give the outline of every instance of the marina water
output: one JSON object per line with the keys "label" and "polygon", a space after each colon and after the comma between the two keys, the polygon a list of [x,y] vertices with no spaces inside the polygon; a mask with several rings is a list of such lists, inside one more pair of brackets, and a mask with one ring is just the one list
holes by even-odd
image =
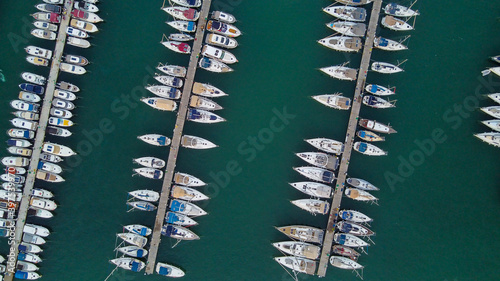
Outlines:
{"label": "marina water", "polygon": [[[493,104],[474,96],[500,90],[500,80],[493,77],[482,78],[479,71],[494,65],[487,57],[500,54],[498,1],[421,1],[415,5],[421,12],[405,52],[391,53],[374,50],[373,59],[393,63],[407,59],[404,73],[389,76],[369,72],[367,82],[396,86],[397,108],[385,110],[362,108],[360,116],[391,124],[398,132],[379,145],[390,155],[374,158],[352,153],[349,175],[366,179],[379,187],[380,207],[344,200],[343,207],[357,209],[374,218],[375,243],[359,261],[365,266],[364,280],[496,280],[500,275],[499,215],[500,211],[498,150],[473,138],[472,133],[490,131],[478,122],[489,118],[474,108]],[[193,230],[202,237],[200,241],[184,242],[172,249],[173,241],[163,238],[157,261],[172,263],[186,271],[185,280],[292,280],[272,258],[280,255],[270,243],[288,239],[272,227],[299,223],[324,228],[327,217],[310,215],[288,202],[305,197],[286,183],[303,180],[291,167],[305,164],[292,153],[314,150],[302,140],[322,136],[343,141],[349,113],[329,109],[311,99],[312,95],[340,92],[352,97],[355,83],[333,80],[316,69],[349,61],[351,67],[358,67],[360,55],[337,53],[321,46],[315,41],[332,33],[324,25],[334,19],[320,11],[332,1],[264,1],[222,0],[213,2],[212,9],[222,9],[235,15],[244,34],[238,40],[240,47],[234,50],[239,62],[233,74],[214,74],[198,69],[196,81],[210,83],[230,94],[216,101],[226,108],[220,113],[228,122],[210,125],[187,123],[184,133],[207,138],[221,147],[205,151],[180,150],[177,169],[194,175],[211,184],[200,190],[212,198],[203,208],[209,212]],[[170,18],[160,9],[161,1],[103,1],[98,4],[104,19],[90,49],[65,48],[65,52],[84,56],[92,62],[87,68],[89,74],[79,77],[61,72],[60,79],[76,84],[82,89],[75,112],[73,134],[69,139],[46,138],[73,148],[80,154],[63,162],[65,183],[56,185],[40,182],[35,186],[53,190],[59,207],[50,221],[29,220],[49,227],[53,233],[44,248],[40,272],[45,280],[104,280],[114,267],[107,261],[114,257],[115,237],[124,225],[133,223],[152,224],[155,215],[136,212],[126,213],[127,192],[136,189],[160,189],[161,182],[132,176],[132,158],[154,156],[166,159],[169,150],[144,144],[135,137],[149,132],[171,136],[176,113],[155,111],[139,102],[139,98],[147,95],[144,85],[153,83],[154,67],[160,62],[187,65],[188,57],[173,53],[159,44],[162,34],[173,31],[164,22]],[[52,49],[54,44],[29,36],[35,1],[0,1],[0,66],[7,82],[1,82],[0,132],[10,128],[11,110],[8,102],[17,96],[22,70],[47,75],[49,70],[26,64],[24,47],[30,44]],[[119,270],[108,280],[164,280],[160,275],[147,276]],[[330,267],[325,280],[356,280],[355,274]],[[393,39],[406,35],[380,28],[380,35]],[[8,247],[6,242],[0,244],[1,253],[6,255]],[[317,277],[301,276],[299,280],[313,280]]]}

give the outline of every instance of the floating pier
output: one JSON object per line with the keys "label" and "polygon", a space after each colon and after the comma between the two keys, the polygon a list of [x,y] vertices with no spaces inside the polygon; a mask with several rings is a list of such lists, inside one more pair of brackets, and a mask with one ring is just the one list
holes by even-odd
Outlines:
{"label": "floating pier", "polygon": [[364,88],[369,67],[374,40],[382,4],[382,0],[374,0],[364,47],[354,95],[353,103],[347,130],[345,142],[345,146],[340,165],[334,194],[331,206],[328,223],[325,232],[317,274],[320,277],[325,277],[332,248],[333,240],[335,232],[334,225],[336,223],[345,185],[346,177],[352,150],[362,101],[362,92]]}
{"label": "floating pier", "polygon": [[161,239],[161,230],[164,224],[164,220],[166,213],[172,184],[173,176],[175,171],[177,155],[180,147],[182,134],[186,117],[198,62],[199,55],[201,51],[206,24],[211,4],[211,0],[204,0],[202,5],[195,35],[195,40],[193,44],[190,60],[184,84],[183,92],[179,106],[177,117],[170,147],[162,189],[150,245],[145,274],[151,274],[154,272],[157,254]]}
{"label": "floating pier", "polygon": [[64,4],[66,15],[61,16],[61,20],[49,75],[47,81],[44,97],[40,113],[39,124],[36,133],[31,160],[27,174],[23,195],[18,211],[15,232],[15,243],[11,246],[16,249],[10,252],[7,259],[7,270],[4,279],[6,281],[12,281],[15,275],[9,271],[10,267],[9,262],[13,259],[17,263],[18,249],[18,245],[22,242],[23,230],[27,216],[31,194],[34,186],[37,168],[40,159],[41,149],[44,140],[55,88],[58,77],[60,66],[60,62],[65,45],[67,35],[66,30],[71,18],[71,13],[74,1],[66,0]]}

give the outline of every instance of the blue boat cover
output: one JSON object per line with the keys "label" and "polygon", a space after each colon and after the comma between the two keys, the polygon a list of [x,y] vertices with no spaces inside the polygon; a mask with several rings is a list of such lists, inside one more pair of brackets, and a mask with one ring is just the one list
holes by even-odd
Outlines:
{"label": "blue boat cover", "polygon": [[375,105],[379,103],[375,97],[373,96],[368,96],[368,102],[367,100],[368,105]]}
{"label": "blue boat cover", "polygon": [[201,66],[202,68],[206,68],[210,67],[211,63],[211,60],[209,58],[203,57],[205,58],[202,58],[201,62]]}
{"label": "blue boat cover", "polygon": [[196,0],[186,0],[187,4],[190,5],[195,5],[196,4]]}
{"label": "blue boat cover", "polygon": [[28,277],[28,273],[23,271],[16,271],[15,276],[15,278],[20,279],[27,279]]}
{"label": "blue boat cover", "polygon": [[40,161],[38,163],[37,169],[42,169],[44,164],[46,164],[44,162]]}
{"label": "blue boat cover", "polygon": [[346,235],[344,234],[340,234],[342,235],[336,236],[339,238],[335,241],[339,244],[344,245],[346,241]]}
{"label": "blue boat cover", "polygon": [[172,237],[172,236],[177,234],[177,230],[174,226],[170,225],[167,225],[162,227],[161,234],[165,236]]}
{"label": "blue boat cover", "polygon": [[15,146],[16,145],[16,141],[11,139],[7,140],[7,145],[10,146]]}
{"label": "blue boat cover", "polygon": [[364,131],[359,131],[359,135],[362,139],[363,138],[366,136],[366,132]]}
{"label": "blue boat cover", "polygon": [[156,102],[154,100],[150,99],[148,100],[148,104],[154,105],[153,104]]}
{"label": "blue boat cover", "polygon": [[138,249],[137,252],[137,257],[140,258],[144,257],[144,253],[145,253],[143,249]]}
{"label": "blue boat cover", "polygon": [[159,170],[155,170],[154,173],[154,179],[159,179],[160,177],[160,175],[161,171]]}
{"label": "blue boat cover", "polygon": [[387,39],[380,37],[379,42],[378,40],[378,45],[381,46],[386,47],[384,46],[388,46],[388,42]]}
{"label": "blue boat cover", "polygon": [[169,97],[174,98],[176,97],[176,93],[177,89],[173,88],[170,88],[168,92],[169,96]]}
{"label": "blue boat cover", "polygon": [[345,220],[347,220],[352,218],[352,213],[350,212],[345,211],[341,212],[341,218]]}
{"label": "blue boat cover", "polygon": [[157,142],[161,145],[165,145],[166,143],[166,137],[162,136],[162,137],[157,138]]}
{"label": "blue boat cover", "polygon": [[19,245],[18,248],[19,251],[22,252],[27,252],[27,247],[24,245]]}
{"label": "blue boat cover", "polygon": [[359,152],[363,152],[362,153],[367,151],[367,144],[365,143],[360,143],[359,146]]}
{"label": "blue boat cover", "polygon": [[330,182],[334,179],[334,175],[333,173],[329,171],[325,171],[322,176],[323,181]]}
{"label": "blue boat cover", "polygon": [[210,115],[210,120],[215,120],[218,118],[214,115]]}
{"label": "blue boat cover", "polygon": [[185,204],[180,202],[176,200],[172,200],[170,204],[170,210],[174,212],[181,212],[185,210]]}
{"label": "blue boat cover", "polygon": [[24,253],[19,253],[18,256],[18,260],[20,261],[24,261],[26,257],[26,254]]}
{"label": "blue boat cover", "polygon": [[180,221],[178,215],[174,213],[168,212],[165,218],[165,222],[171,224],[175,223],[176,222]]}
{"label": "blue boat cover", "polygon": [[138,234],[142,236],[146,236],[147,234],[147,229],[146,227],[142,227],[138,233]]}
{"label": "blue boat cover", "polygon": [[165,267],[161,266],[163,267],[160,267],[160,269],[158,273],[161,275],[165,275],[165,276],[170,274],[171,272],[170,268]]}
{"label": "blue boat cover", "polygon": [[30,131],[28,130],[24,130],[23,136],[25,137],[23,138],[29,138],[30,136]]}
{"label": "blue boat cover", "polygon": [[188,119],[193,120],[200,119],[201,117],[201,116],[200,112],[195,109],[189,109],[188,115]]}
{"label": "blue boat cover", "polygon": [[177,86],[179,86],[181,81],[179,78],[175,77],[174,78],[172,82],[172,85]]}
{"label": "blue boat cover", "polygon": [[188,28],[187,26],[188,31],[194,31],[196,26],[195,27],[195,23],[191,21],[188,23]]}
{"label": "blue boat cover", "polygon": [[138,272],[140,271],[140,263],[136,262],[137,261],[132,261],[131,264],[131,271]]}
{"label": "blue boat cover", "polygon": [[351,224],[345,222],[342,224],[342,228],[339,230],[346,233],[349,233],[353,228]]}

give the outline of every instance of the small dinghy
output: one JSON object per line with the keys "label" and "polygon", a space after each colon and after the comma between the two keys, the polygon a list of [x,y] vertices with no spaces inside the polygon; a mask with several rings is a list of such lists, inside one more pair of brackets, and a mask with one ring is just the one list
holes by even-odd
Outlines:
{"label": "small dinghy", "polygon": [[165,218],[165,222],[168,224],[173,224],[187,227],[189,226],[193,226],[198,224],[197,222],[190,218],[186,215],[178,213],[172,212],[167,212]]}
{"label": "small dinghy", "polygon": [[212,98],[216,97],[227,96],[227,94],[219,89],[211,85],[204,83],[194,82],[192,91],[194,92],[192,93],[202,96]]}
{"label": "small dinghy", "polygon": [[196,205],[183,200],[177,199],[173,199],[175,200],[171,200],[169,205],[170,211],[182,214],[193,217],[194,216],[200,216],[209,214]]}
{"label": "small dinghy", "polygon": [[121,233],[117,234],[118,237],[127,243],[133,245],[143,248],[147,243],[147,238],[137,234],[131,233]]}
{"label": "small dinghy", "polygon": [[206,185],[206,183],[201,180],[200,179],[188,174],[184,173],[176,172],[174,175],[174,181],[176,184],[180,184],[180,185],[197,187]]}
{"label": "small dinghy", "polygon": [[195,108],[203,110],[219,110],[224,108],[215,102],[207,98],[195,95],[192,95],[190,99],[189,106]]}
{"label": "small dinghy", "polygon": [[365,141],[373,142],[376,141],[385,141],[385,137],[379,136],[379,135],[367,130],[359,130],[356,134],[358,137]]}
{"label": "small dinghy", "polygon": [[156,206],[149,202],[141,201],[134,201],[130,202],[127,202],[127,206],[128,205],[134,209],[136,209],[142,211],[154,211],[158,208]]}
{"label": "small dinghy", "polygon": [[137,158],[133,159],[134,162],[140,165],[151,168],[155,168],[159,169],[165,167],[165,161],[161,159],[154,157],[140,157],[142,158]]}
{"label": "small dinghy", "polygon": [[128,225],[124,226],[124,229],[132,233],[134,233],[144,237],[148,236],[152,233],[152,229],[148,227],[142,225],[136,224],[131,224],[133,225]]}
{"label": "small dinghy", "polygon": [[183,186],[175,185],[172,187],[171,196],[172,198],[185,200],[188,201],[199,201],[206,200],[210,199],[210,198],[199,191],[195,190],[195,189]]}
{"label": "small dinghy", "polygon": [[199,137],[187,135],[183,135],[181,141],[181,146],[186,148],[197,149],[208,149],[218,147],[218,146],[211,142],[205,139]]}
{"label": "small dinghy", "polygon": [[183,277],[185,274],[182,270],[174,266],[164,263],[158,262],[155,269],[158,274],[163,276],[175,278]]}
{"label": "small dinghy", "polygon": [[161,179],[163,176],[163,171],[157,169],[151,168],[138,168],[132,170],[137,174],[147,178],[154,179]]}
{"label": "small dinghy", "polygon": [[116,250],[125,255],[132,257],[138,258],[142,258],[147,256],[148,252],[146,249],[141,248],[137,246],[132,245],[130,246],[126,246],[117,248]]}
{"label": "small dinghy", "polygon": [[137,190],[127,193],[137,199],[138,199],[149,202],[156,202],[159,200],[160,196],[161,195],[157,192],[152,190]]}
{"label": "small dinghy", "polygon": [[181,240],[198,240],[201,238],[200,237],[190,230],[184,227],[176,225],[172,225],[168,224],[164,226],[163,225],[161,232],[162,235],[176,239]]}
{"label": "small dinghy", "polygon": [[174,101],[168,99],[162,98],[141,98],[141,101],[150,106],[156,109],[163,111],[175,111],[177,108],[177,103]]}
{"label": "small dinghy", "polygon": [[170,138],[167,137],[162,135],[156,134],[145,134],[147,135],[138,136],[137,138],[149,144],[157,146],[166,146],[170,145],[171,141]]}
{"label": "small dinghy", "polygon": [[125,257],[120,257],[122,258],[118,258],[110,260],[110,263],[114,264],[118,267],[135,272],[140,272],[146,265],[145,263],[137,259],[133,258]]}
{"label": "small dinghy", "polygon": [[203,110],[197,109],[190,109],[192,108],[188,109],[187,120],[200,123],[217,123],[226,121],[225,119],[211,112]]}

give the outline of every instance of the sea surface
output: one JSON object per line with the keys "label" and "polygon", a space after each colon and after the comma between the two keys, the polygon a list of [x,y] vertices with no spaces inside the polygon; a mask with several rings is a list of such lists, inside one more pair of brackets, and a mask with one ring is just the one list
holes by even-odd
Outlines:
{"label": "sea surface", "polygon": [[[488,57],[500,54],[500,1],[420,1],[413,6],[421,11],[413,31],[399,33],[380,28],[379,35],[399,40],[410,34],[407,51],[390,53],[374,49],[372,59],[394,63],[408,59],[404,66],[405,72],[390,76],[369,72],[367,82],[396,87],[397,108],[384,110],[362,108],[360,116],[391,124],[398,132],[379,145],[390,153],[385,157],[369,157],[353,152],[348,175],[366,179],[378,187],[379,206],[360,203],[344,198],[341,207],[357,209],[374,218],[371,228],[376,232],[374,243],[358,261],[365,266],[364,280],[424,280],[435,281],[500,280],[500,199],[499,188],[500,150],[479,141],[472,134],[490,130],[478,122],[490,118],[476,108],[494,104],[481,95],[500,90],[500,80],[494,77],[481,77],[480,71],[495,64]],[[239,47],[232,52],[239,58],[233,74],[214,74],[198,69],[195,81],[212,83],[230,95],[216,99],[225,109],[217,113],[229,121],[212,125],[186,122],[185,133],[206,138],[221,147],[205,151],[180,149],[176,170],[192,174],[209,183],[203,190],[212,199],[201,205],[210,215],[197,218],[199,225],[192,228],[202,239],[198,241],[182,242],[172,249],[175,241],[163,238],[157,260],[181,267],[188,274],[182,280],[232,281],[293,280],[272,258],[281,255],[270,243],[289,240],[273,227],[300,223],[324,228],[327,216],[313,216],[293,206],[289,201],[307,197],[289,186],[287,182],[304,181],[291,167],[306,165],[294,153],[315,150],[302,140],[319,136],[344,140],[349,112],[330,109],[310,99],[312,95],[340,92],[352,97],[355,83],[331,79],[317,69],[350,61],[349,66],[358,68],[361,55],[339,53],[321,46],[316,41],[333,33],[324,24],[334,19],[320,10],[332,1],[274,1],[214,0],[211,9],[222,9],[235,15],[243,35],[238,38]],[[133,176],[133,158],[152,155],[167,160],[169,149],[150,146],[136,139],[138,135],[150,133],[172,134],[176,113],[157,111],[141,103],[139,97],[152,96],[143,87],[154,82],[154,68],[159,62],[188,65],[188,57],[169,51],[159,43],[163,35],[174,31],[164,22],[172,19],[161,9],[162,1],[99,1],[100,15],[105,20],[90,40],[93,46],[87,50],[68,46],[64,53],[82,55],[92,61],[83,77],[61,73],[60,80],[74,83],[82,89],[76,102],[73,135],[67,139],[48,136],[47,140],[73,147],[80,155],[64,160],[63,184],[38,183],[34,186],[53,190],[59,206],[52,220],[28,220],[49,227],[53,233],[44,247],[40,272],[45,280],[97,281],[105,279],[114,268],[107,260],[115,258],[116,234],[127,224],[139,223],[152,226],[155,214],[126,211],[127,192],[137,189],[161,190],[161,182]],[[7,82],[0,82],[0,132],[10,128],[11,110],[9,101],[16,98],[23,70],[48,76],[48,69],[27,64],[23,48],[29,44],[52,49],[55,44],[29,35],[35,1],[0,1],[0,65]],[[128,272],[118,269],[108,281],[165,280],[162,276]],[[330,267],[324,280],[358,280],[352,272]],[[7,254],[7,240],[0,242],[0,253]],[[317,280],[311,276],[300,276],[298,280]],[[3,144],[8,136],[1,134],[0,140]]]}

